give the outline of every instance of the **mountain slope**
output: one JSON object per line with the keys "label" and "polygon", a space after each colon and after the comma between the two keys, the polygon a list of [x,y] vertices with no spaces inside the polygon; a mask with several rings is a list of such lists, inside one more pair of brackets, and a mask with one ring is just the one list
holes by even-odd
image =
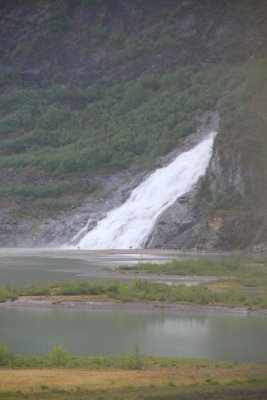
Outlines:
{"label": "mountain slope", "polygon": [[[0,2],[1,51],[0,122],[0,221],[0,243],[6,246],[51,244],[66,241],[84,226],[89,216],[93,216],[93,224],[109,208],[123,201],[123,192],[114,193],[115,188],[132,186],[131,177],[139,179],[141,172],[156,167],[159,157],[177,147],[183,138],[194,132],[207,112],[218,112],[220,120],[213,158],[207,176],[189,203],[190,225],[179,227],[180,214],[174,210],[167,219],[167,226],[175,225],[170,239],[158,234],[154,245],[162,247],[243,248],[266,242],[266,152],[267,148],[266,127],[266,105],[267,7],[265,1],[223,1],[219,2],[190,0],[184,1],[163,0],[129,1],[86,0],[24,1]],[[113,192],[105,201],[96,201]]]}

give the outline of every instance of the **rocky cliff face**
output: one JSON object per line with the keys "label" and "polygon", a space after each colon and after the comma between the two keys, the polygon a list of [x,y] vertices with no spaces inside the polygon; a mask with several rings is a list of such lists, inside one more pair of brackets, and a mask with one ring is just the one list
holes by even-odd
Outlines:
{"label": "rocky cliff face", "polygon": [[[219,208],[216,204],[216,210],[213,210],[213,201],[219,196],[232,199],[233,193],[239,196],[243,189],[244,183],[244,179],[239,170],[239,165],[229,167],[228,162],[224,162],[218,157],[216,147],[212,158],[210,166],[204,178],[193,191],[178,199],[175,204],[168,209],[159,219],[152,236],[147,247],[207,250],[218,250],[216,249],[229,250],[238,247],[238,243],[240,244],[239,236],[244,228],[241,223],[240,218],[240,213],[233,209],[227,210]],[[238,187],[233,186],[233,181],[238,181]],[[230,180],[225,177],[228,173],[231,175]],[[221,188],[218,193],[218,186]]]}
{"label": "rocky cliff face", "polygon": [[[193,191],[180,198],[166,211],[160,217],[147,243],[148,248],[166,248],[206,250],[210,251],[219,250],[247,249],[258,252],[266,251],[267,246],[267,219],[266,208],[259,204],[256,199],[260,197],[258,191],[262,186],[259,177],[255,176],[255,170],[248,164],[243,164],[237,155],[220,147],[215,140],[213,155],[208,169],[205,176]],[[253,183],[248,192],[248,181]]]}
{"label": "rocky cliff face", "polygon": [[[81,1],[71,0],[55,1],[41,0],[37,1],[27,0],[22,2],[18,0],[8,1],[2,0],[0,6],[1,54],[0,69],[1,73],[10,75],[10,84],[13,79],[21,79],[25,85],[32,87],[41,87],[48,82],[61,82],[84,87],[98,80],[111,83],[117,81],[133,79],[141,75],[165,71],[178,65],[199,65],[208,66],[223,60],[231,62],[241,62],[251,58],[261,57],[267,53],[266,2],[262,0],[257,2],[237,0],[232,1],[226,0],[218,2],[207,0],[148,0],[144,1],[138,0],[127,1],[121,0]],[[151,40],[149,47],[139,46],[145,37]]]}
{"label": "rocky cliff face", "polygon": [[[233,248],[232,243],[237,243],[236,236],[233,242],[233,236],[237,235],[236,229],[241,227],[234,227],[234,218],[240,223],[240,215],[238,218],[234,211],[231,215],[223,210],[218,210],[214,214],[210,209],[209,205],[213,196],[218,193],[212,191],[212,187],[205,181],[205,190],[199,185],[191,192],[181,197],[166,211],[162,214],[157,223],[155,229],[148,242],[146,247],[153,248],[169,248],[182,249],[186,250],[190,249],[201,250],[214,250],[218,249],[229,250]],[[207,180],[212,170],[210,167],[204,180]],[[215,156],[213,156],[213,163]]]}

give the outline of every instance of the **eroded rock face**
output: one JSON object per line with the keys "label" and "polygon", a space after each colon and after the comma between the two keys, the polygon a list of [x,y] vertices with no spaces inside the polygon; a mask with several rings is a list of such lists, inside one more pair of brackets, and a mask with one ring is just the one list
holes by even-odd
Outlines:
{"label": "eroded rock face", "polygon": [[194,238],[189,242],[187,236],[187,232],[191,231],[196,224],[197,220],[192,210],[193,208],[193,201],[195,193],[191,192],[181,197],[160,216],[153,232],[147,241],[146,247],[151,248],[169,248],[173,249],[192,248],[196,244]]}
{"label": "eroded rock face", "polygon": [[[193,0],[186,1],[168,0],[128,0],[106,0],[94,5],[73,0],[66,2],[59,2],[26,0],[22,1],[15,0],[11,1],[3,0],[0,5],[1,53],[0,70],[2,74],[11,68],[16,68],[20,73],[20,77],[26,86],[39,87],[45,82],[53,82],[55,73],[60,73],[62,82],[84,87],[98,80],[106,82],[115,82],[134,79],[144,74],[157,73],[182,65],[197,65],[208,66],[224,60],[235,62],[261,57],[266,53],[267,46],[266,23],[266,2],[262,0],[255,2],[238,0],[234,1],[222,0],[217,2]],[[164,19],[172,21],[172,34],[178,42],[175,50],[168,45],[146,51],[141,51],[128,61],[117,63],[114,59],[114,49],[110,39],[113,33],[118,34],[121,26],[127,32],[140,32],[154,27],[162,37],[164,33],[164,25],[168,24]],[[104,27],[102,31],[96,27]]]}
{"label": "eroded rock face", "polygon": [[260,201],[259,189],[262,185],[256,170],[250,162],[241,159],[240,155],[232,152],[229,148],[219,145],[215,142],[214,152],[211,161],[206,177],[205,187],[201,195],[201,189],[199,193],[200,205],[204,201],[208,205],[206,218],[207,220],[207,230],[213,233],[216,237],[214,244],[216,249],[230,250],[248,248],[252,250],[257,243],[267,242],[266,227],[266,212]]}
{"label": "eroded rock face", "polygon": [[[249,164],[245,165],[241,163],[238,157],[230,152],[223,152],[221,148],[217,146],[215,141],[214,152],[206,175],[194,190],[176,201],[176,203],[160,216],[153,233],[147,243],[148,247],[206,250],[229,250],[246,248],[258,252],[265,251],[267,240],[267,219],[266,212],[259,204],[259,208],[251,207],[248,203],[247,182],[252,181],[251,190],[259,185],[254,184],[253,172]],[[257,197],[253,194],[253,200]]]}
{"label": "eroded rock face", "polygon": [[207,176],[210,191],[214,194],[217,193],[228,194],[232,194],[236,193],[242,196],[245,190],[245,182],[244,178],[247,172],[238,159],[233,155],[231,151],[227,152],[223,152],[215,145],[214,152],[210,163],[209,170]]}
{"label": "eroded rock face", "polygon": [[181,197],[166,211],[161,215],[157,223],[154,231],[147,243],[147,248],[162,248],[186,250],[192,249],[195,250],[213,250],[217,248],[218,242],[218,231],[209,225],[209,219],[205,208],[196,205],[199,187],[196,187],[193,191]]}
{"label": "eroded rock face", "polygon": [[[248,248],[252,250],[265,248],[267,237],[267,217],[264,208],[259,207],[255,209],[255,205],[251,208],[250,201],[259,198],[258,192],[260,185],[259,177],[254,176],[255,171],[249,163],[243,163],[238,154],[232,152],[230,148],[226,148],[215,139],[213,154],[205,176],[191,192],[180,198],[167,210],[160,216],[153,232],[146,243],[147,247],[207,250],[227,250]],[[215,127],[218,122],[215,118],[212,123]]]}

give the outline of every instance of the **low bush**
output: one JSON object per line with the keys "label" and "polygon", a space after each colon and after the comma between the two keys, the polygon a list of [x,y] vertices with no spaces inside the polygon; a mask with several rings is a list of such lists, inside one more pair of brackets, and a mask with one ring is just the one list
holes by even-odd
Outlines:
{"label": "low bush", "polygon": [[0,341],[0,366],[7,366],[11,364],[14,358],[14,357],[13,353],[10,352],[6,343]]}
{"label": "low bush", "polygon": [[67,367],[71,360],[71,356],[70,354],[63,345],[59,345],[52,350],[49,356],[49,364],[53,367]]}
{"label": "low bush", "polygon": [[14,300],[16,299],[18,295],[18,291],[17,288],[10,285],[9,285],[5,287],[4,286],[0,286],[0,304],[1,302],[5,302],[8,300]]}

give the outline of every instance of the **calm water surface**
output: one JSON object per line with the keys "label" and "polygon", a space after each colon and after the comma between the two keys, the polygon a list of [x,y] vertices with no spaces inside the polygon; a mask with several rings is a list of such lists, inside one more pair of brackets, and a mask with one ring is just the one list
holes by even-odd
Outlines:
{"label": "calm water surface", "polygon": [[237,315],[224,313],[217,315],[211,313],[195,312],[180,312],[172,310],[134,310],[130,309],[118,310],[72,309],[8,307],[0,305],[0,338],[6,342],[11,350],[18,354],[48,354],[55,345],[64,344],[72,354],[109,355],[128,353],[132,352],[137,343],[143,354],[214,359],[249,362],[267,363],[267,317],[258,315]]}
{"label": "calm water surface", "polygon": [[[119,278],[113,274],[107,274],[104,270],[105,268],[111,270],[121,265],[132,265],[142,261],[161,263],[165,263],[173,259],[189,257],[197,257],[200,255],[188,255],[175,252],[171,253],[157,252],[154,254],[147,251],[141,253],[134,251],[130,252],[110,251],[87,251],[32,249],[0,249],[0,285],[11,284],[22,285],[27,285],[35,283],[50,283],[73,279],[102,280],[111,280]],[[121,273],[120,279],[127,279],[126,275]]]}

